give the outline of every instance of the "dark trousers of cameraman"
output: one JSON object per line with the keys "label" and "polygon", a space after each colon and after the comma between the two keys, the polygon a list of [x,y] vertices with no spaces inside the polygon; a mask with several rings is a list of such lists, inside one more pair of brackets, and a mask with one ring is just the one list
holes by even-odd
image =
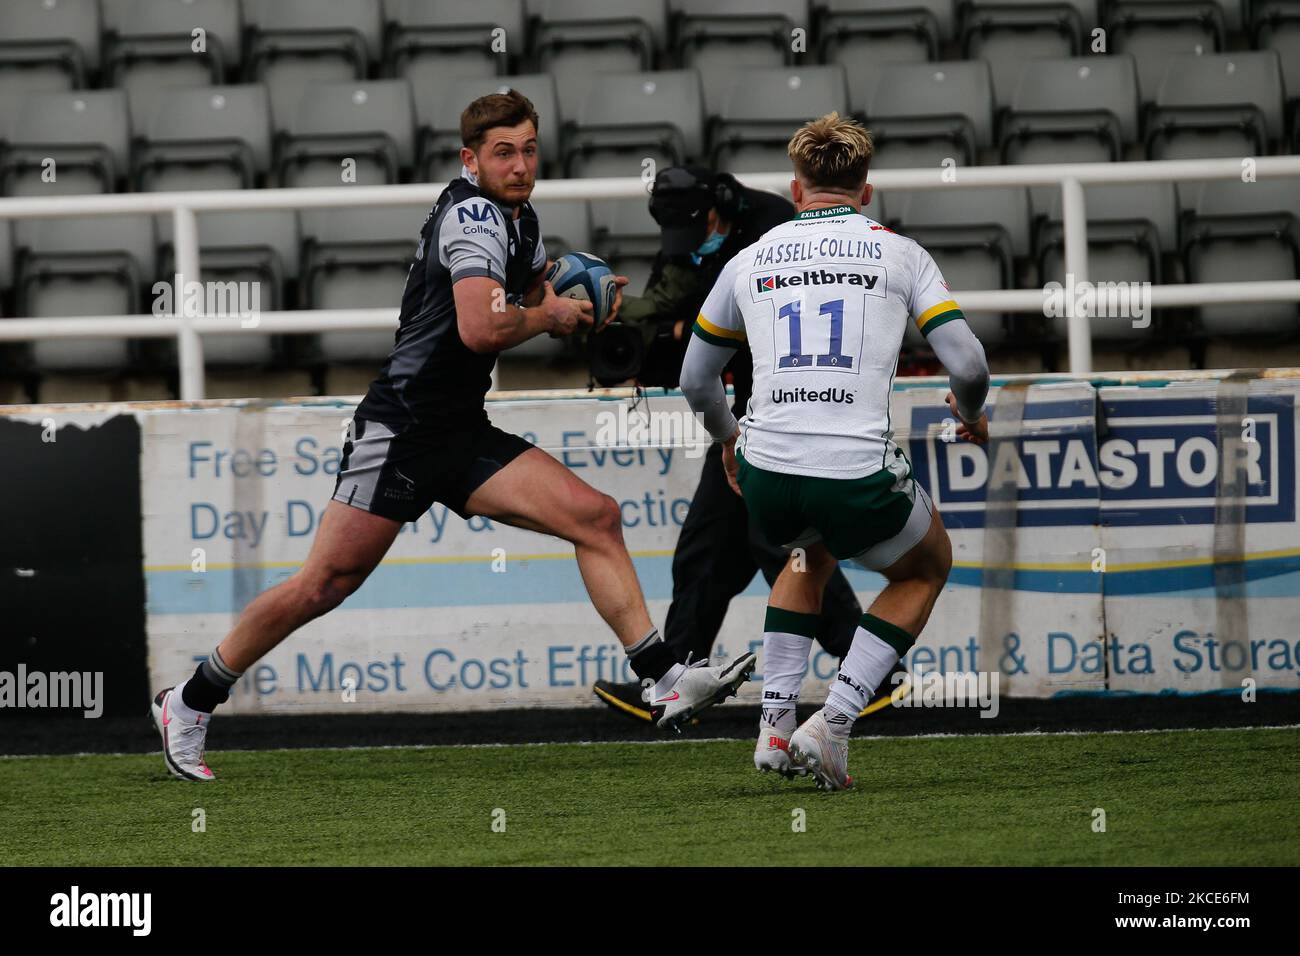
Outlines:
{"label": "dark trousers of cameraman", "polygon": [[[750,523],[744,501],[728,484],[721,459],[721,446],[714,442],[706,454],[702,474],[678,540],[673,559],[673,599],[665,620],[665,641],[679,661],[685,661],[689,652],[696,659],[709,656],[732,598],[743,591],[759,570],[771,587],[786,564],[789,552],[764,540]],[[847,653],[863,610],[842,571],[837,568],[824,590],[817,640],[827,652],[839,659]]]}

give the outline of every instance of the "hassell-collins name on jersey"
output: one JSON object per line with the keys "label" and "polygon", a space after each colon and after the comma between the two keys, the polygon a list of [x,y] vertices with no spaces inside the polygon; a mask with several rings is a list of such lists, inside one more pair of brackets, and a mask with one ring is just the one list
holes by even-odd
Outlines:
{"label": "hassell-collins name on jersey", "polygon": [[877,240],[856,239],[832,236],[824,236],[819,239],[776,243],[759,248],[755,254],[754,265],[759,266],[806,261],[816,258],[881,259],[881,243]]}
{"label": "hassell-collins name on jersey", "polygon": [[855,393],[843,388],[828,388],[818,391],[800,388],[798,389],[777,389],[772,392],[772,400],[774,404],[797,402],[828,402],[850,404],[854,403]]}

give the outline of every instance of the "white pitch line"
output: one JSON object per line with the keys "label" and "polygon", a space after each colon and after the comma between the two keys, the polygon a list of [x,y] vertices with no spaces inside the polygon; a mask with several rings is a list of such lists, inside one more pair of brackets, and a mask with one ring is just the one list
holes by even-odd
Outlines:
{"label": "white pitch line", "polygon": [[[713,737],[654,740],[559,741],[511,743],[369,745],[356,745],[332,747],[296,747],[225,749],[211,751],[219,754],[339,751],[455,749],[494,749],[516,747],[588,746],[623,745],[676,745],[746,741],[748,737]],[[1223,727],[1150,728],[1131,730],[1082,731],[1071,730],[1055,731],[1028,731],[997,733],[941,733],[853,736],[850,741],[876,741],[957,739],[1144,734],[1300,729],[1300,724]],[[161,751],[140,752],[81,752],[69,754],[0,754],[0,760],[45,759],[57,757],[115,757],[160,755]]]}

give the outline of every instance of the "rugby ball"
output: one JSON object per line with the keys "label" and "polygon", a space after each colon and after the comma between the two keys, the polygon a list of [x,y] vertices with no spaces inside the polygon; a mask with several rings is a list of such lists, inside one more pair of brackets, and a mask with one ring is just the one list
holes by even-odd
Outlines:
{"label": "rugby ball", "polygon": [[604,260],[587,253],[569,253],[556,260],[546,277],[557,295],[593,302],[594,326],[599,327],[608,316],[616,299],[617,287],[613,272]]}

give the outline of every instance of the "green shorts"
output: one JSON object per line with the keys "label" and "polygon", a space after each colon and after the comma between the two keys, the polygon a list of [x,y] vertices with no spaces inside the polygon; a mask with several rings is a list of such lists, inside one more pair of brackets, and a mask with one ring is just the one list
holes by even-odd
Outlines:
{"label": "green shorts", "polygon": [[851,559],[873,570],[883,570],[897,561],[923,539],[932,521],[933,507],[927,493],[912,478],[910,464],[900,451],[894,466],[859,479],[834,479],[774,472],[753,466],[737,449],[738,479],[748,512],[758,529],[771,541],[790,549],[821,541],[836,559]]}

